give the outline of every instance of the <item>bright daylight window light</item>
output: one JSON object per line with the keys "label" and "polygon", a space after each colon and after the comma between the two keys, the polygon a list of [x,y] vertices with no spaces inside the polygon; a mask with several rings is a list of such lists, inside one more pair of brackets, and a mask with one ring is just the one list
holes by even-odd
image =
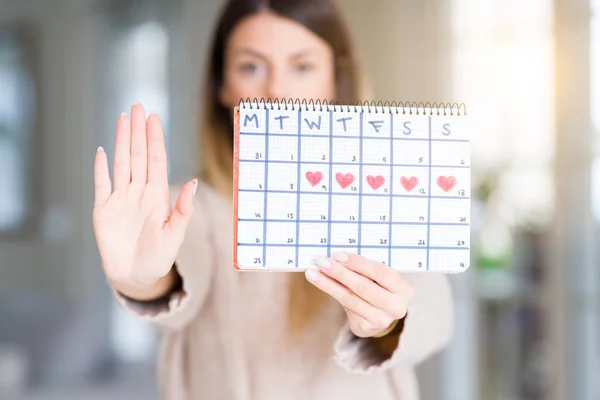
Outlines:
{"label": "bright daylight window light", "polygon": [[544,224],[550,218],[553,204],[553,191],[551,163],[554,156],[553,75],[552,0],[533,0],[524,2],[519,0],[499,1],[454,0],[452,12],[453,50],[453,95],[456,100],[467,104],[473,131],[472,144],[474,185],[483,173],[497,171],[502,175],[498,190],[502,207],[501,213],[516,223]]}

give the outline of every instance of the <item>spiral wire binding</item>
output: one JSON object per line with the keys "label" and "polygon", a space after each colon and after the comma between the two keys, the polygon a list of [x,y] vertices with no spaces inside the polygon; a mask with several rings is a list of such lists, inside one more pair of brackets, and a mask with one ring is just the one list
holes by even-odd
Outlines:
{"label": "spiral wire binding", "polygon": [[294,111],[300,109],[306,111],[319,111],[360,112],[389,113],[415,115],[421,115],[466,116],[466,107],[464,103],[397,102],[367,101],[342,101],[338,99],[330,100],[303,100],[290,98],[274,99],[261,97],[260,100],[256,98],[252,99],[248,98],[244,99],[240,99],[239,107],[243,109],[261,109],[259,108],[274,110],[290,110]]}

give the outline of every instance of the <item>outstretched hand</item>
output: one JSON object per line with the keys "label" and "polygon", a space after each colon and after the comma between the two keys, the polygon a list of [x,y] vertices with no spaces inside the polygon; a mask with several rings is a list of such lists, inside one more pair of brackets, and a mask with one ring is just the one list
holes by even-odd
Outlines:
{"label": "outstretched hand", "polygon": [[108,278],[130,293],[140,293],[156,284],[169,274],[182,242],[193,211],[192,198],[197,186],[197,180],[190,181],[183,188],[173,209],[171,205],[167,169],[167,158],[162,127],[158,115],[152,114],[146,119],[145,110],[139,103],[131,108],[131,118],[124,112],[117,121],[116,142],[114,161],[114,178],[112,183],[109,173],[107,155],[102,147],[97,150],[94,167],[94,178],[95,198],[93,212],[93,226],[104,270]]}

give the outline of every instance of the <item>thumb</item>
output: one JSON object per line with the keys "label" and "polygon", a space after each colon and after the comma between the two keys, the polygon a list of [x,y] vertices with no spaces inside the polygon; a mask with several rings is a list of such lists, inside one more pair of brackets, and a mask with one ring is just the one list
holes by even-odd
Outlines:
{"label": "thumb", "polygon": [[169,221],[168,226],[172,233],[182,238],[193,213],[193,197],[197,189],[198,183],[198,179],[194,179],[184,185],[179,195]]}

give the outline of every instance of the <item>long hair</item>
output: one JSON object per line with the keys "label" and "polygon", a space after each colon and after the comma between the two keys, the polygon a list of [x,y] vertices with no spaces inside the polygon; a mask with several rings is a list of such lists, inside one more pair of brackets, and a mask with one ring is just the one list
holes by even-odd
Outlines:
{"label": "long hair", "polygon": [[[268,11],[301,24],[325,41],[332,49],[334,56],[336,98],[345,101],[363,100],[363,81],[354,47],[345,21],[335,0],[229,0],[223,9],[214,32],[207,71],[203,101],[201,140],[201,177],[217,190],[227,196],[232,196],[233,154],[233,129],[232,110],[222,104],[219,99],[219,92],[223,84],[225,47],[229,36],[241,20],[256,13]],[[295,333],[307,326],[326,300],[326,295],[306,281],[303,274],[291,273],[289,281],[289,329]]]}

